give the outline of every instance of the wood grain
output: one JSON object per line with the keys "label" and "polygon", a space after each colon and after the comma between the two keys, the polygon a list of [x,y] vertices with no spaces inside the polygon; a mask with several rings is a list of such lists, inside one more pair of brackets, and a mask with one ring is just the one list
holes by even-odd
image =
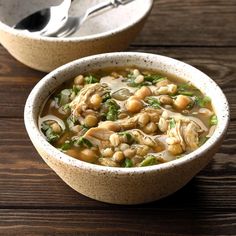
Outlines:
{"label": "wood grain", "polygon": [[[107,210],[78,210],[23,210],[19,209],[9,210],[4,210],[0,212],[0,218],[3,219],[0,223],[0,230],[3,230],[11,235],[17,235],[17,232],[21,232],[22,235],[105,235],[173,235],[224,235],[233,235],[235,224],[235,217],[232,212],[228,211],[223,213],[217,210],[203,211],[197,209],[193,210],[189,209],[184,211],[180,208],[174,211],[154,206],[151,211],[140,207],[133,208],[127,207],[123,209]],[[157,232],[163,232],[160,234]]]}
{"label": "wood grain", "polygon": [[236,5],[235,0],[214,0],[216,1],[208,0],[180,0],[182,1],[174,0],[154,0],[154,5],[153,10],[143,30],[134,43],[137,45],[160,45],[165,46],[169,45],[196,46],[236,46],[236,29],[235,25],[236,19]]}

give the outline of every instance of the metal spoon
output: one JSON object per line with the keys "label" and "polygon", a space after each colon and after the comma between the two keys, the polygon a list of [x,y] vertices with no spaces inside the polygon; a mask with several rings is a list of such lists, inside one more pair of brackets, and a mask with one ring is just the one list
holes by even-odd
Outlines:
{"label": "metal spoon", "polygon": [[103,2],[102,2],[88,9],[87,9],[85,13],[78,17],[69,17],[65,25],[60,29],[53,35],[50,36],[59,37],[66,37],[72,34],[79,29],[79,28],[88,18],[89,17],[98,12],[108,7],[117,7],[120,5],[124,5],[133,1],[135,0],[108,0]]}
{"label": "metal spoon", "polygon": [[[68,36],[75,32],[84,22],[88,17],[95,13],[96,13],[101,10],[108,7],[116,7],[120,5],[124,5],[130,2],[135,1],[133,0],[108,0],[100,3],[88,9],[87,9],[85,13],[78,17],[68,17],[68,15],[69,5],[67,0],[65,0],[62,4],[56,7],[51,7],[54,8],[58,8],[66,2],[67,2],[67,12],[65,11],[63,14],[64,16],[60,18],[64,20],[62,21],[59,17],[61,13],[59,11],[49,12],[52,13],[44,16],[49,16],[49,20],[45,20],[45,21],[51,23],[45,28],[41,29],[37,31],[37,27],[34,27],[34,30],[29,29],[27,24],[21,24],[23,25],[19,28],[19,23],[15,26],[13,27],[17,29],[23,29],[33,33],[36,34],[43,36],[64,37]],[[54,19],[53,13],[57,14],[57,18],[55,17]],[[60,21],[58,22],[55,20],[59,19]],[[28,17],[23,20],[23,21],[27,19],[28,19]],[[53,20],[50,19],[51,16]],[[70,2],[71,4],[71,0],[69,0]],[[60,7],[60,11],[62,10]],[[45,8],[43,11],[46,10]],[[42,14],[42,11],[38,11],[41,12]],[[67,16],[66,15],[65,13],[67,13]],[[35,14],[30,15],[32,16]],[[35,17],[37,16],[36,14]]]}
{"label": "metal spoon", "polygon": [[26,30],[35,34],[49,36],[54,34],[65,25],[68,19],[68,12],[71,5],[72,0],[64,0],[60,5],[56,6],[54,6],[40,10],[26,17],[13,26],[13,28],[21,30]]}

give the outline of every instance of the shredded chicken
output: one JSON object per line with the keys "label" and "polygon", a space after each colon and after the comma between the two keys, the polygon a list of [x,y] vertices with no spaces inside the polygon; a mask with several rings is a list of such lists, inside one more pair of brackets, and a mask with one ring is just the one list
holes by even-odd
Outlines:
{"label": "shredded chicken", "polygon": [[80,92],[70,104],[70,107],[73,115],[75,116],[79,116],[80,113],[86,111],[89,107],[89,101],[90,97],[94,94],[97,94],[101,96],[101,97],[105,95],[104,94],[108,92],[109,90],[108,86],[105,84],[96,83],[94,84],[89,84],[84,86],[84,88],[82,88]]}

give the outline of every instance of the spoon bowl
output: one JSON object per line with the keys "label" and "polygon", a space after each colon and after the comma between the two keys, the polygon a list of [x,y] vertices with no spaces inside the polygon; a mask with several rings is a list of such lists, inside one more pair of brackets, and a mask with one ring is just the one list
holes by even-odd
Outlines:
{"label": "spoon bowl", "polygon": [[60,5],[54,6],[47,8],[42,9],[33,13],[19,21],[16,25],[13,26],[13,28],[21,30],[26,30],[29,32],[40,35],[44,35],[48,36],[53,35],[60,29],[65,25],[68,19],[68,15],[69,9],[71,5],[72,0],[64,0]]}

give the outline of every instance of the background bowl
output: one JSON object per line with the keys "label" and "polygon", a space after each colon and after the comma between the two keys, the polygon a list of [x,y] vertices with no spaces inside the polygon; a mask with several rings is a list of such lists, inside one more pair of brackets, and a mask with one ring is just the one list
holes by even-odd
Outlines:
{"label": "background bowl", "polygon": [[[27,3],[20,0],[0,0],[0,42],[16,59],[32,68],[43,71],[48,72],[70,61],[86,56],[100,53],[116,51],[121,51],[127,48],[142,28],[151,10],[153,0],[136,0],[126,5],[106,11],[99,15],[86,21],[79,31],[73,35],[67,38],[53,38],[36,36],[18,31],[10,27],[29,14],[43,8],[53,5],[59,4],[62,0],[28,0]],[[104,0],[92,0],[88,1],[80,0],[76,0],[72,5],[71,16],[79,16],[88,7]]]}
{"label": "background bowl", "polygon": [[[41,156],[50,167],[70,186],[77,191],[94,199],[106,202],[120,204],[135,204],[148,202],[156,200],[175,192],[182,187],[194,177],[210,160],[220,146],[227,128],[229,120],[229,109],[227,101],[223,93],[216,83],[203,73],[197,69],[182,62],[166,57],[157,55],[140,53],[108,53],[85,58],[72,62],[57,69],[46,76],[35,86],[28,98],[25,108],[24,118],[27,131],[32,142]],[[203,145],[195,151],[179,159],[166,163],[154,166],[135,168],[115,168],[96,165],[80,161],[62,153],[48,143],[39,131],[37,124],[38,117],[43,104],[50,94],[60,85],[65,81],[74,77],[79,74],[83,74],[92,70],[107,67],[119,67],[122,66],[135,66],[150,69],[157,69],[165,73],[173,74],[187,81],[190,81],[205,94],[212,98],[212,103],[216,114],[218,118],[218,125],[212,137]]]}

